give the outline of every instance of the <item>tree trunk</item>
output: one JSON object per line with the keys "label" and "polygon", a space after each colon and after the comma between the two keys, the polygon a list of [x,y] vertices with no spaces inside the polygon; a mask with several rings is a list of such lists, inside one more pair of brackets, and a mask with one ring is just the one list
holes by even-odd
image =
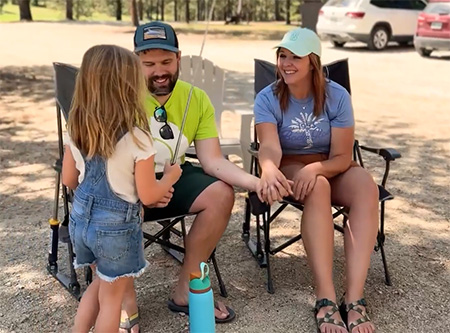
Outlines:
{"label": "tree trunk", "polygon": [[164,21],[165,20],[164,16],[165,6],[165,0],[161,0],[161,21]]}
{"label": "tree trunk", "polygon": [[186,11],[185,15],[186,23],[189,23],[190,21],[190,0],[185,0],[185,4],[186,6],[185,11]]}
{"label": "tree trunk", "polygon": [[177,22],[178,20],[178,1],[176,0],[174,0],[174,21]]}
{"label": "tree trunk", "polygon": [[275,19],[276,21],[280,21],[281,20],[280,9],[279,0],[275,0]]}
{"label": "tree trunk", "polygon": [[137,3],[137,7],[139,20],[144,20],[144,8],[142,0],[138,0]]}
{"label": "tree trunk", "polygon": [[286,24],[289,25],[291,24],[290,13],[291,2],[290,0],[286,0]]}
{"label": "tree trunk", "polygon": [[137,4],[136,0],[130,0],[130,12],[131,18],[133,25],[137,27],[139,24],[139,19],[138,15]]}
{"label": "tree trunk", "polygon": [[32,21],[32,18],[30,6],[30,0],[20,0],[18,1],[20,13],[20,20],[31,21]]}
{"label": "tree trunk", "polygon": [[241,17],[242,7],[242,0],[238,0],[237,8],[237,12],[236,13],[238,17]]}
{"label": "tree trunk", "polygon": [[151,20],[152,7],[153,3],[152,0],[145,0],[145,10],[146,20]]}
{"label": "tree trunk", "polygon": [[122,21],[122,0],[116,0],[116,20],[118,21]]}
{"label": "tree trunk", "polygon": [[197,21],[201,21],[201,0],[197,0]]}
{"label": "tree trunk", "polygon": [[69,20],[73,20],[73,0],[66,0],[66,19]]}
{"label": "tree trunk", "polygon": [[251,2],[248,5],[248,12],[247,23],[249,23],[249,22],[254,20],[255,19],[254,14],[254,10],[253,1],[249,1]]}

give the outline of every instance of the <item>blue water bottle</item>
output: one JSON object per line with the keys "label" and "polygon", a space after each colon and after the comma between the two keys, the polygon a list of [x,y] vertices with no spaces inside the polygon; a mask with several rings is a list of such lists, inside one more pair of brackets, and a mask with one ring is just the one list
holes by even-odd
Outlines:
{"label": "blue water bottle", "polygon": [[214,304],[213,293],[209,276],[209,266],[203,262],[200,265],[200,272],[192,273],[190,275],[189,290],[189,317],[190,333],[215,333],[215,325]]}

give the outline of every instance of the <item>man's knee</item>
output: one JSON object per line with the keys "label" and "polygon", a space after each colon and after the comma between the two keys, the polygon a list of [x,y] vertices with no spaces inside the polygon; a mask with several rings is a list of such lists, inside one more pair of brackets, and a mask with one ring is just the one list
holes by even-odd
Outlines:
{"label": "man's knee", "polygon": [[197,212],[209,209],[219,210],[223,212],[227,211],[231,212],[234,202],[234,192],[233,187],[220,180],[215,182],[209,186],[199,195],[191,207],[191,212]]}
{"label": "man's knee", "polygon": [[210,186],[210,191],[208,194],[208,199],[215,205],[220,205],[224,207],[232,207],[235,199],[233,187],[222,181],[217,181]]}

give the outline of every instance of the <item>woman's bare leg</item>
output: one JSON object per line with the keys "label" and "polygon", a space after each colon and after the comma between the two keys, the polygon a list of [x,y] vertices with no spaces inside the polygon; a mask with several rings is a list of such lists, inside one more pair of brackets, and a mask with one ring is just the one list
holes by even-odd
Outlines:
{"label": "woman's bare leg", "polygon": [[[364,293],[364,287],[370,263],[370,257],[375,245],[378,227],[378,190],[377,186],[368,172],[360,167],[352,167],[344,173],[336,177],[330,181],[332,197],[333,202],[350,208],[349,219],[344,235],[346,264],[346,289],[345,302],[350,303],[362,298]],[[372,333],[374,329],[373,323],[366,323],[358,326],[359,330],[355,328],[353,332],[365,332]],[[362,316],[354,311],[350,311],[348,322],[353,322]]]}
{"label": "woman's bare leg", "polygon": [[[304,245],[307,255],[309,264],[313,273],[315,284],[315,292],[317,300],[326,298],[336,303],[336,296],[333,281],[333,263],[334,241],[334,230],[331,209],[331,189],[328,180],[322,176],[318,176],[314,187],[312,191],[304,200],[304,210],[302,215],[301,230]],[[302,165],[291,165],[280,168],[285,175],[288,179],[292,179],[296,172],[302,168]],[[338,333],[347,332],[347,330],[338,326],[331,324],[325,324],[321,326],[321,333],[327,332]],[[328,306],[319,310],[318,317],[323,317],[332,308]],[[338,312],[331,317],[335,319],[342,320]]]}

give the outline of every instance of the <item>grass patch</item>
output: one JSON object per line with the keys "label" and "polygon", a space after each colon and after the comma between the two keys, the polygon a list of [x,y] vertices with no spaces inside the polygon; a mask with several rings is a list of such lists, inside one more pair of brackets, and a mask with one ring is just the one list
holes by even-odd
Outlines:
{"label": "grass patch", "polygon": [[[31,12],[33,21],[60,21],[65,20],[65,9],[63,8],[59,10],[51,8],[31,6]],[[2,14],[0,12],[0,22],[16,22],[20,20],[19,7],[18,5],[13,5],[9,3],[3,6]],[[110,16],[106,14],[95,12],[92,16],[88,17],[82,17],[77,21],[116,21],[115,17]],[[122,15],[122,21],[126,22],[130,22],[130,17],[126,15]]]}
{"label": "grass patch", "polygon": [[[287,25],[283,22],[251,22],[248,24],[244,22],[238,25],[231,24],[226,26],[223,21],[215,21],[210,23],[208,34],[219,38],[236,38],[248,40],[280,40],[286,32],[294,27],[299,25],[299,21],[293,21],[291,25]],[[49,8],[31,6],[32,17],[34,21],[65,21],[65,8],[60,10]],[[183,22],[170,22],[178,33],[187,34],[204,34],[206,25],[206,22],[196,22],[194,21],[188,24]],[[0,22],[15,22],[19,21],[19,9],[18,5],[7,4],[3,6],[3,10],[0,16]],[[78,21],[115,22],[115,18],[104,13],[95,12],[91,17],[81,17]],[[124,15],[122,18],[122,22],[131,24],[130,16]],[[148,22],[146,19],[140,23]]]}
{"label": "grass patch", "polygon": [[[211,22],[208,31],[208,35],[220,37],[245,39],[254,40],[254,39],[273,40],[281,39],[286,32],[299,25],[299,22],[294,22],[290,25],[280,22],[250,22],[249,24],[245,23],[238,25],[225,25],[223,21],[216,22]],[[206,22],[196,22],[188,24],[185,23],[171,22],[177,33],[192,34],[204,34]]]}

